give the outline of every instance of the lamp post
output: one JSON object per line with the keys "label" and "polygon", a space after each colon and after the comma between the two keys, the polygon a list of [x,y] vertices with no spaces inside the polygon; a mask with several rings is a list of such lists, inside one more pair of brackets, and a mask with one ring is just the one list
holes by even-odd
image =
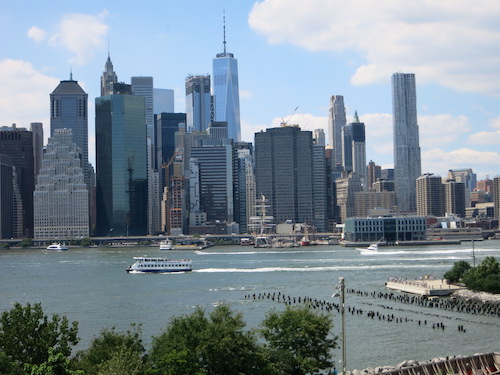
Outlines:
{"label": "lamp post", "polygon": [[340,290],[340,294],[335,292],[331,297],[340,297],[340,307],[342,323],[342,375],[346,375],[346,335],[345,312],[345,281],[344,277],[339,277],[339,283],[335,288]]}

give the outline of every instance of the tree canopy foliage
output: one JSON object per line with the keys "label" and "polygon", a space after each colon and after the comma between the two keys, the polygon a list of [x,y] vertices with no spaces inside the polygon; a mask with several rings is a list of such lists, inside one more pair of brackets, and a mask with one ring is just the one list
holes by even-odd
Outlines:
{"label": "tree canopy foliage", "polygon": [[471,265],[466,261],[461,260],[463,261],[455,262],[451,270],[445,273],[443,277],[452,283],[456,283],[461,281],[463,276],[471,267]]}
{"label": "tree canopy foliage", "polygon": [[117,332],[114,326],[110,329],[105,328],[100,331],[99,335],[93,339],[88,349],[78,352],[75,359],[75,367],[84,370],[86,375],[94,375],[106,371],[110,374],[118,373],[128,365],[128,371],[122,372],[124,374],[139,374],[136,369],[142,369],[142,357],[145,351],[142,341],[140,326],[132,325],[132,329],[125,332]]}
{"label": "tree canopy foliage", "polygon": [[260,333],[267,342],[266,346],[268,354],[276,374],[302,375],[330,367],[334,364],[331,359],[331,350],[337,347],[335,338],[329,337],[333,324],[330,316],[316,313],[306,306],[288,307],[284,312],[270,312],[263,322]]}
{"label": "tree canopy foliage", "polygon": [[11,310],[3,312],[0,317],[0,349],[11,362],[21,364],[40,365],[48,361],[50,356],[56,356],[60,354],[64,357],[69,357],[73,347],[79,342],[78,333],[78,322],[69,323],[68,319],[64,315],[62,318],[55,314],[50,318],[44,314],[40,302],[32,305],[28,303],[25,307],[16,302],[14,306]]}
{"label": "tree canopy foliage", "polygon": [[500,263],[494,257],[488,256],[476,267],[468,270],[463,276],[463,281],[467,288],[476,291],[482,291],[496,294],[500,293]]}
{"label": "tree canopy foliage", "polygon": [[469,263],[465,261],[456,262],[451,270],[443,276],[451,282],[463,282],[468,289],[479,292],[480,291],[496,294],[500,293],[500,264],[495,257],[488,256],[476,267],[471,267]]}
{"label": "tree canopy foliage", "polygon": [[78,325],[75,321],[70,325],[67,318],[54,315],[50,318],[44,315],[41,304],[22,306],[18,303],[9,311],[2,313],[0,320],[0,375],[163,375],[282,375],[286,374],[301,375],[331,367],[331,349],[336,348],[336,338],[329,337],[333,322],[330,317],[314,311],[306,306],[298,307],[288,307],[283,311],[269,313],[258,329],[248,330],[241,314],[235,312],[226,304],[219,305],[209,314],[200,306],[190,314],[171,318],[164,332],[152,338],[152,348],[147,353],[142,341],[140,326],[132,325],[133,329],[122,332],[105,328],[93,339],[88,348],[71,357],[72,348],[78,343]]}
{"label": "tree canopy foliage", "polygon": [[245,324],[240,313],[235,313],[226,305],[220,305],[207,317],[204,310],[199,307],[190,315],[175,317],[171,320],[165,332],[159,336],[154,338],[149,359],[152,369],[151,374],[174,374],[178,375],[189,374],[216,374],[220,375],[231,374],[265,374],[265,365],[261,358],[256,340],[252,333],[244,330]]}

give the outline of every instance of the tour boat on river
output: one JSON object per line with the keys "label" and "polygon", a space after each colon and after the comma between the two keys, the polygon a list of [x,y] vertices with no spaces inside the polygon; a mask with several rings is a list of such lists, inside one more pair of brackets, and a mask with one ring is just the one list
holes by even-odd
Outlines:
{"label": "tour boat on river", "polygon": [[192,260],[174,260],[165,258],[157,257],[134,257],[135,263],[127,268],[127,272],[163,273],[172,272],[187,272],[192,271]]}

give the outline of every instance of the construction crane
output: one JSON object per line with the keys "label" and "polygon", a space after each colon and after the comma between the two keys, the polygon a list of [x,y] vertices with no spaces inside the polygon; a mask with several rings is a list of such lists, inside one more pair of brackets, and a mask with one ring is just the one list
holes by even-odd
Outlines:
{"label": "construction crane", "polygon": [[288,117],[287,121],[283,120],[285,119],[283,117],[282,120],[281,126],[284,127],[288,126],[288,123],[290,120],[294,115],[299,107],[298,105]]}

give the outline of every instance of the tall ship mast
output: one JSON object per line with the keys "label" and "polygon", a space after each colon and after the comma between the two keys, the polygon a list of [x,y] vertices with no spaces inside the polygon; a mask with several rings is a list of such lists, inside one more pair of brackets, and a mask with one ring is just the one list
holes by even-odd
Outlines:
{"label": "tall ship mast", "polygon": [[271,243],[269,240],[267,235],[272,232],[275,226],[274,221],[274,217],[270,215],[267,215],[267,211],[270,207],[266,198],[262,193],[261,198],[257,205],[255,206],[258,216],[254,216],[250,217],[250,224],[249,226],[254,234],[255,240],[255,247],[271,247]]}

